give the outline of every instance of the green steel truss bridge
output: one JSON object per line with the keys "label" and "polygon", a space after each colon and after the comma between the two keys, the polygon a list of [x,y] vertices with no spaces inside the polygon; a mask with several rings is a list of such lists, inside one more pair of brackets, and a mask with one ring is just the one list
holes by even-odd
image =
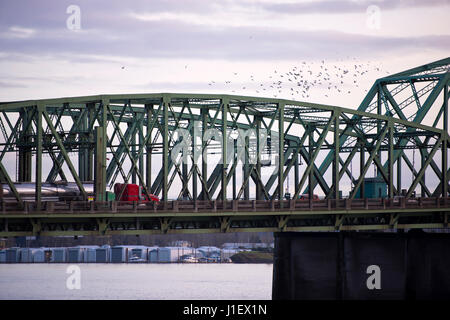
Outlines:
{"label": "green steel truss bridge", "polygon": [[[0,179],[9,196],[0,193],[0,236],[49,235],[128,234],[250,231],[367,230],[402,228],[447,228],[450,209],[448,151],[448,109],[450,74],[450,57],[376,80],[359,106],[353,108],[279,99],[213,94],[182,94],[178,93],[105,95],[37,100],[5,102],[0,103]],[[159,203],[131,203],[108,202],[107,191],[112,189],[116,182],[125,182],[141,184],[144,193],[155,194],[163,200]],[[75,183],[79,200],[49,201],[45,195],[45,188],[50,183],[64,184],[65,180]],[[366,184],[367,179],[375,180],[386,187],[385,197],[375,197]],[[19,186],[24,183],[31,184],[35,191],[31,200],[20,193]],[[86,185],[91,181],[95,201],[88,201],[90,195]],[[298,199],[306,193],[307,199]]]}

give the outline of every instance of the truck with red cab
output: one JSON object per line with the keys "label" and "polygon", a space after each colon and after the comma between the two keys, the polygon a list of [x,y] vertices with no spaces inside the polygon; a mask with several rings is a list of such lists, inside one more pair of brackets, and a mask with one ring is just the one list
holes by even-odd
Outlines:
{"label": "truck with red cab", "polygon": [[[161,200],[155,195],[151,194],[147,195],[143,190],[142,186],[135,184],[128,184],[116,183],[114,186],[114,192],[116,196],[116,201],[128,201],[145,202],[149,202],[153,201],[158,202]],[[122,191],[122,193],[120,200],[119,197]]]}

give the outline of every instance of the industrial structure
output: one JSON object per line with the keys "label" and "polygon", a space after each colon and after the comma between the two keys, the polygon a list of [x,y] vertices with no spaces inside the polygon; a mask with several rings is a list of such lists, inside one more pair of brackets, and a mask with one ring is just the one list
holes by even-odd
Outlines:
{"label": "industrial structure", "polygon": [[[334,230],[447,227],[450,208],[448,180],[450,176],[448,161],[448,108],[450,76],[450,58],[441,60],[376,80],[359,106],[354,108],[279,99],[226,95],[166,93],[156,94],[124,94],[7,102],[0,103],[0,179],[3,184],[1,191],[0,236],[43,234],[48,235],[73,234],[133,234],[183,232]],[[162,202],[145,204],[108,202],[107,192],[118,182],[139,184],[146,195],[155,194]],[[49,184],[64,184],[76,185],[77,201],[54,202],[45,200],[45,187]],[[34,199],[30,203],[20,191],[20,183],[34,184]],[[295,189],[287,199],[284,186],[291,176]],[[7,161],[15,161],[15,175],[7,167]],[[90,202],[88,188],[93,185],[94,201]],[[302,194],[307,194],[311,200],[305,202],[299,199]],[[324,195],[322,200],[314,201],[314,194]]]}

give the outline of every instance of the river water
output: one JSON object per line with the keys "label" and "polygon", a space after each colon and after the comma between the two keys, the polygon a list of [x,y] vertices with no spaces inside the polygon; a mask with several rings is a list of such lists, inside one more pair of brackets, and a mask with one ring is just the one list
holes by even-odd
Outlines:
{"label": "river water", "polygon": [[76,264],[24,264],[0,264],[0,299],[139,299],[161,300],[165,299],[184,300],[266,300],[271,299],[273,264]]}

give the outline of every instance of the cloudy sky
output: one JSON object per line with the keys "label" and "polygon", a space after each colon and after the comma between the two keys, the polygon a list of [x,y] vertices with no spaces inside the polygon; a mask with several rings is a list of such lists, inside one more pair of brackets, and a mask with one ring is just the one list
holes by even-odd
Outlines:
{"label": "cloudy sky", "polygon": [[[0,0],[0,101],[112,93],[181,92],[206,92],[275,97],[332,104],[355,108],[375,79],[409,68],[446,57],[450,51],[450,0],[433,0],[429,1],[399,0],[384,1],[346,0],[295,1],[285,0],[218,0],[198,1],[194,0],[80,1],[42,1]],[[277,84],[282,74],[294,70],[304,70],[304,80],[314,83],[307,92],[285,84]],[[318,85],[325,65],[328,69],[329,77]],[[341,78],[343,70],[355,71],[355,77],[350,73]]]}

